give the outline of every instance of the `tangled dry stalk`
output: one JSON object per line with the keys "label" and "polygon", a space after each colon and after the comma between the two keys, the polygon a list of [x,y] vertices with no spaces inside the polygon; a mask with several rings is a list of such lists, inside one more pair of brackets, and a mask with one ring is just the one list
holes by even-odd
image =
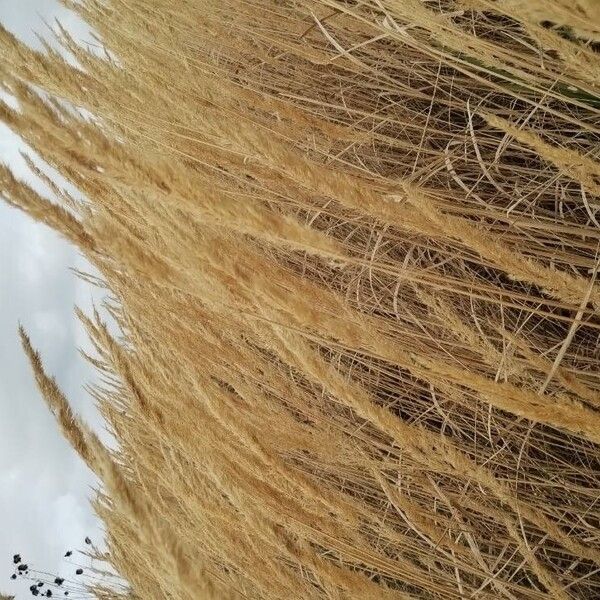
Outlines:
{"label": "tangled dry stalk", "polygon": [[84,195],[81,201],[45,178],[60,203],[49,202],[2,167],[0,185],[5,200],[61,232],[86,254],[115,298],[106,306],[123,330],[117,340],[98,316],[80,315],[98,352],[92,360],[104,382],[91,390],[121,447],[110,453],[77,418],[22,332],[39,386],[68,439],[105,484],[95,506],[107,525],[110,561],[131,584],[133,598],[204,598],[567,599],[600,597],[600,283],[600,5],[594,0],[155,0],[85,0],[73,5],[98,34],[105,55],[85,52],[63,30],[59,40],[78,65],[52,49],[36,54],[3,30],[0,37],[4,89],[20,102],[18,111],[2,103],[1,118]]}

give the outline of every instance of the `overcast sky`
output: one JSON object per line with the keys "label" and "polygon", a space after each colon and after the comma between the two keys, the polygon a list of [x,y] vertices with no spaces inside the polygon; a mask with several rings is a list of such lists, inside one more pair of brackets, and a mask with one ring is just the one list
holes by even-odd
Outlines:
{"label": "overcast sky", "polygon": [[[73,306],[77,304],[87,309],[103,295],[75,278],[68,267],[86,268],[78,253],[52,231],[0,202],[0,592],[16,593],[18,599],[29,597],[28,587],[10,580],[13,553],[18,552],[38,569],[70,575],[75,568],[62,558],[64,550],[82,548],[86,534],[96,541],[101,538],[101,529],[88,504],[95,483],[92,475],[63,439],[36,388],[18,340],[17,327],[21,321],[30,334],[34,345],[40,350],[46,367],[56,377],[77,411],[96,428],[101,428],[102,424],[91,400],[82,389],[83,384],[94,380],[94,373],[77,354],[77,347],[87,347],[84,333],[73,316]],[[45,32],[44,20],[50,22],[57,16],[78,39],[86,36],[86,29],[75,17],[51,0],[0,0],[0,20],[4,26],[32,45],[37,45],[32,31]],[[9,164],[19,177],[31,179],[18,151],[26,148],[4,126],[0,125],[0,161]]]}

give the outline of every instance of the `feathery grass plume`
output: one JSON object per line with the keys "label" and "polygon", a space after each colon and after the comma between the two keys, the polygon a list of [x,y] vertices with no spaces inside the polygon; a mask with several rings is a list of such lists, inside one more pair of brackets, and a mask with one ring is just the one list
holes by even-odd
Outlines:
{"label": "feathery grass plume", "polygon": [[32,348],[29,338],[23,328],[19,329],[20,336],[41,393],[58,422],[66,438],[94,472],[100,477],[111,497],[137,526],[140,533],[151,543],[160,545],[169,557],[172,569],[190,600],[198,593],[207,598],[235,598],[236,594],[223,593],[199,565],[197,557],[192,565],[177,539],[173,537],[168,527],[162,526],[160,520],[144,497],[140,497],[124,476],[118,465],[96,435],[74,415],[66,399],[54,379],[46,375],[38,353]]}
{"label": "feathery grass plume", "polygon": [[600,15],[592,0],[440,0],[179,0],[176,9],[169,0],[84,0],[68,3],[93,29],[97,48],[92,54],[58,26],[55,34],[65,53],[33,50],[0,28],[1,86],[19,105],[0,104],[0,119],[82,195],[76,199],[50,179],[37,160],[26,163],[54,198],[44,198],[2,166],[0,188],[4,200],[57,230],[83,252],[98,275],[81,277],[110,291],[107,309],[121,333],[78,311],[96,353],[86,358],[99,370],[100,381],[89,389],[119,446],[109,452],[76,416],[21,329],[38,384],[66,437],[103,482],[94,507],[105,523],[109,563],[130,583],[132,598],[385,599],[571,599],[600,597],[600,342],[600,295],[597,279],[600,232],[600,59],[598,53]]}

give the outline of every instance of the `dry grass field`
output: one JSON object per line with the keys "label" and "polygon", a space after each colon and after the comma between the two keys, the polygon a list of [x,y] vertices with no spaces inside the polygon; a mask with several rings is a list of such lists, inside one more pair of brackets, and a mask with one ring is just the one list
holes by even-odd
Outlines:
{"label": "dry grass field", "polygon": [[73,412],[23,330],[21,335],[40,389],[68,440],[103,482],[95,507],[107,526],[108,560],[132,586],[127,596],[98,586],[98,598],[193,600],[200,599],[598,599],[600,591],[600,2],[587,0],[84,0],[73,5],[99,37],[95,53],[86,52],[62,31],[63,52],[35,53],[5,31],[0,32],[1,80],[20,108],[0,104],[0,117],[83,195],[77,198],[46,178],[58,202],[46,199],[1,167],[0,190],[4,200],[57,230],[77,246],[102,276],[94,282],[112,292],[107,307],[123,334],[114,336],[99,315],[79,315],[93,342],[102,383],[90,389],[120,446],[108,451]]}

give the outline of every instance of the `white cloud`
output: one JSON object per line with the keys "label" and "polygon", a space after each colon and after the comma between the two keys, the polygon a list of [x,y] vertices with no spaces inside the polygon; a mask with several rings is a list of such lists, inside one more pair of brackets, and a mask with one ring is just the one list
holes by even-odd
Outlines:
{"label": "white cloud", "polygon": [[[77,348],[85,338],[82,328],[73,315],[74,303],[89,311],[92,302],[100,303],[103,293],[78,280],[68,267],[86,268],[77,251],[52,231],[0,202],[0,591],[27,592],[28,584],[13,585],[9,578],[12,568],[11,554],[17,552],[41,570],[69,572],[62,557],[66,548],[81,548],[86,534],[98,541],[102,530],[88,503],[95,479],[64,439],[36,389],[26,360],[21,350],[16,329],[19,321],[25,325],[35,346],[40,350],[48,371],[54,374],[77,411],[98,429],[103,425],[91,399],[82,390],[82,385],[96,376],[80,357]],[[34,46],[39,46],[31,31],[44,31],[43,18],[50,23],[56,16],[80,38],[88,33],[77,19],[56,3],[45,0],[0,0],[0,20],[3,25]],[[48,193],[40,182],[32,179],[19,153],[25,146],[5,127],[0,124],[0,161],[8,163],[19,178],[26,178],[39,192]]]}

